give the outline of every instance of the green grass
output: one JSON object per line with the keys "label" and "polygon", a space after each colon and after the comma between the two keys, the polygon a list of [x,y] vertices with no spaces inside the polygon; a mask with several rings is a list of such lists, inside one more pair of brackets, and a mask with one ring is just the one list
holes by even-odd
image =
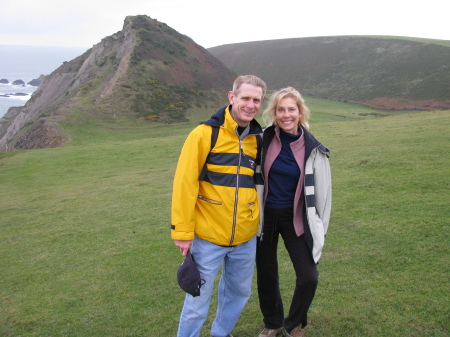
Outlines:
{"label": "green grass", "polygon": [[[169,235],[171,185],[180,149],[187,134],[205,112],[190,115],[191,123],[158,125],[127,120],[91,121],[76,117],[66,126],[73,143],[63,148],[0,153],[0,336],[174,336],[184,296],[176,281],[176,269],[182,260]],[[360,120],[351,120],[358,107],[347,106],[348,118],[334,118],[336,105],[321,110],[315,102],[306,100],[313,113],[312,131],[332,152],[331,162],[333,179],[333,212],[324,254],[319,266],[320,278],[318,290],[309,315],[309,336],[450,336],[448,305],[449,263],[448,207],[449,203],[449,111],[415,112],[380,118],[365,116]],[[237,337],[256,336],[263,325],[255,290],[233,333]],[[284,248],[280,248],[281,286],[287,308],[293,291],[294,274]],[[216,301],[215,296],[201,336],[208,336]]]}
{"label": "green grass", "polygon": [[407,113],[408,111],[383,110],[362,106],[360,105],[341,102],[305,96],[305,101],[311,112],[311,124],[335,121],[337,122],[342,121],[364,120],[395,115]]}

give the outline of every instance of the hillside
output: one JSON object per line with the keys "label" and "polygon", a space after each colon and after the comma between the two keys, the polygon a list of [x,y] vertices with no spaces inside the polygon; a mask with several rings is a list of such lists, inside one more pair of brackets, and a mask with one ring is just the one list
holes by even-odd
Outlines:
{"label": "hillside", "polygon": [[60,126],[66,122],[69,115],[87,116],[100,119],[122,116],[144,118],[150,121],[165,123],[185,121],[187,111],[191,108],[205,107],[223,99],[224,92],[229,90],[235,75],[205,49],[186,36],[179,33],[165,24],[146,16],[130,16],[125,19],[123,30],[106,38],[82,55],[64,64],[48,76],[22,109],[10,111],[0,123],[0,150],[5,151],[23,149],[55,147],[65,143],[69,139]]}
{"label": "hillside", "polygon": [[237,74],[253,73],[267,81],[269,92],[290,85],[296,87],[305,95],[337,101],[355,103],[375,108],[399,110],[410,109],[450,109],[450,43],[446,41],[408,38],[350,36],[305,38],[252,42],[218,46],[207,50],[165,24],[149,17],[140,15],[126,18],[122,30],[104,39],[88,51],[58,68],[46,78],[24,107],[11,109],[0,121],[0,151],[61,146],[69,141],[69,135],[61,128],[73,122],[83,124],[87,118],[101,120],[113,118],[138,118],[143,122],[170,123],[186,121],[188,117],[202,111],[209,111],[223,104],[225,95]]}
{"label": "hillside", "polygon": [[275,40],[232,44],[207,49],[236,73],[254,73],[264,79],[272,90],[290,85],[295,87],[307,95],[335,100],[348,101],[386,109],[450,109],[450,45],[444,41],[434,40],[379,37],[337,36]]}
{"label": "hillside", "polygon": [[[182,144],[195,123],[158,124],[146,125],[135,119],[128,119],[128,125],[111,120],[99,132],[93,122],[71,133],[78,143],[53,149],[0,153],[0,215],[1,297],[0,337],[54,337],[160,337],[175,336],[185,293],[177,286],[176,271],[183,259],[170,238],[170,211],[173,177]],[[333,210],[323,256],[319,264],[320,282],[308,319],[308,337],[450,337],[449,300],[449,235],[448,206],[450,202],[448,173],[449,159],[442,147],[449,143],[450,114],[446,111],[401,113],[382,118],[312,123],[313,134],[331,150],[330,160],[333,182]],[[241,337],[256,337],[263,325],[257,294],[255,275],[252,295],[232,334]],[[284,245],[279,246],[280,285],[284,303],[290,303],[296,276]],[[207,337],[215,315],[211,313],[200,336]],[[336,101],[324,112],[324,116],[334,113]],[[212,304],[218,301],[215,293]]]}

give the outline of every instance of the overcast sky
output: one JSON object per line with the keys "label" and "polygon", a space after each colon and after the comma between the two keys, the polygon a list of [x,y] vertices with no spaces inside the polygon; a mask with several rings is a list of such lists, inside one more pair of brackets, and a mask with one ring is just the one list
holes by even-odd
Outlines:
{"label": "overcast sky", "polygon": [[144,14],[165,23],[182,34],[186,35],[205,48],[232,43],[302,37],[345,35],[383,35],[417,37],[435,39],[450,40],[449,13],[445,0],[411,1],[395,0],[364,1],[360,0],[296,0],[274,1],[232,0],[228,1],[202,0],[79,0],[73,1],[49,0],[0,0],[0,44],[51,46],[91,47],[103,38],[122,30],[125,16]]}

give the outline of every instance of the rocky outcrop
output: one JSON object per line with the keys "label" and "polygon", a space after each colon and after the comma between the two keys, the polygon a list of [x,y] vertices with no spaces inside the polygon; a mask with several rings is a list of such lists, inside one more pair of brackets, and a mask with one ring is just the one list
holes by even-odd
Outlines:
{"label": "rocky outcrop", "polygon": [[[6,125],[12,120],[20,113],[21,107],[10,107],[7,112],[4,116],[0,118],[0,130],[4,129],[5,130],[7,129],[3,127]],[[3,134],[0,134],[0,138],[2,135]]]}
{"label": "rocky outcrop", "polygon": [[62,65],[44,79],[32,96],[16,115],[0,124],[0,151],[53,147],[63,145],[68,139],[59,126],[70,113],[88,114],[90,118],[109,118],[122,114],[143,117],[147,120],[165,123],[177,122],[186,120],[185,114],[189,107],[203,105],[216,99],[222,98],[219,94],[227,91],[235,76],[216,58],[189,38],[179,33],[163,23],[142,15],[126,17],[122,31],[105,38],[82,55]]}
{"label": "rocky outcrop", "polygon": [[[36,142],[30,140],[34,138],[34,133],[40,127],[45,129],[47,121],[55,127],[49,116],[53,116],[60,115],[60,109],[62,108],[66,91],[75,77],[76,73],[56,73],[46,79],[9,124],[6,129],[0,129],[0,150],[5,151],[19,149],[28,149],[35,148]],[[57,144],[53,141],[46,142],[41,140],[39,148],[51,147]],[[42,139],[42,132],[39,132],[38,138]]]}
{"label": "rocky outcrop", "polygon": [[27,83],[27,85],[39,87],[38,86],[41,84],[45,77],[46,76],[42,74],[36,79],[34,79]]}
{"label": "rocky outcrop", "polygon": [[18,85],[25,86],[25,82],[23,80],[19,79],[20,80],[16,80],[11,84],[15,85]]}

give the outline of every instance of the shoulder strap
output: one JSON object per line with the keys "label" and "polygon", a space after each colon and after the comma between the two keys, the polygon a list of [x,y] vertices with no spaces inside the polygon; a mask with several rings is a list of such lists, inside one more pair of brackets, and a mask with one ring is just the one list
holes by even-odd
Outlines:
{"label": "shoulder strap", "polygon": [[258,163],[260,163],[261,159],[262,142],[262,138],[261,134],[257,134],[259,135],[256,135],[257,141],[257,158],[256,158]]}
{"label": "shoulder strap", "polygon": [[262,159],[261,157],[262,149],[262,134],[258,134],[257,136],[256,134],[257,142],[257,154],[255,172],[253,177],[254,179],[255,185],[258,191],[262,193],[259,189],[264,185],[264,179],[262,173],[261,163]]}
{"label": "shoulder strap", "polygon": [[[211,140],[210,153],[214,147],[217,141],[219,129],[219,126],[214,125],[211,126],[212,128]],[[208,159],[209,155],[208,153],[208,155],[203,166],[202,171],[199,177],[199,181],[203,181],[205,177],[207,169],[207,167],[206,163]]]}
{"label": "shoulder strap", "polygon": [[210,153],[214,147],[217,141],[219,129],[219,126],[213,125],[212,128],[211,142]]}

